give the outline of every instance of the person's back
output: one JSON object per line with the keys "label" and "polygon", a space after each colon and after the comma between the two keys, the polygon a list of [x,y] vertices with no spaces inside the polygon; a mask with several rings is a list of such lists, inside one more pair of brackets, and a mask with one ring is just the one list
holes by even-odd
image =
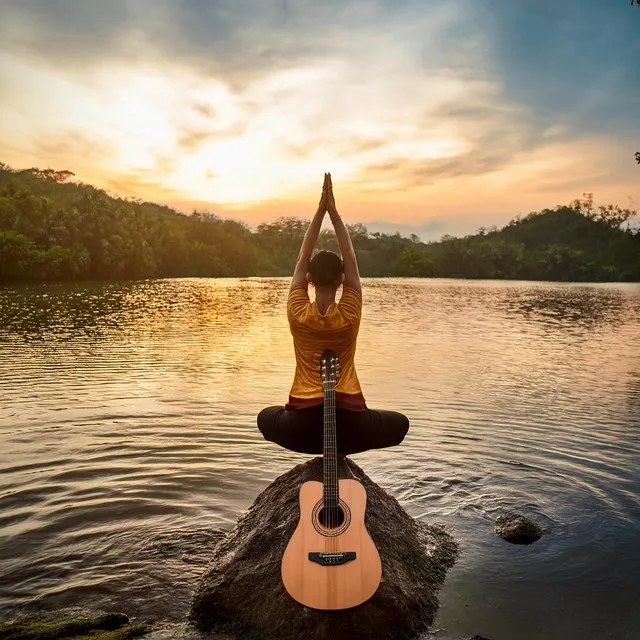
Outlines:
{"label": "person's back", "polygon": [[[258,426],[265,438],[293,451],[316,454],[323,451],[323,426],[324,392],[319,370],[321,354],[327,349],[335,350],[340,364],[340,374],[336,388],[337,449],[341,454],[353,453],[400,444],[406,434],[409,424],[405,416],[396,412],[371,410],[366,405],[355,368],[355,353],[362,312],[362,292],[356,257],[348,232],[337,211],[333,194],[330,174],[326,174],[320,205],[305,235],[295,269],[288,298],[287,313],[294,344],[296,370],[287,405],[265,408],[258,416]],[[311,253],[319,234],[325,211],[330,215],[343,259],[331,252],[321,251],[311,258]],[[312,304],[308,294],[309,282],[315,286],[316,299]],[[340,285],[345,285],[341,299],[336,303],[336,293]]]}
{"label": "person's back", "polygon": [[323,403],[324,396],[322,383],[318,374],[321,354],[327,349],[331,349],[337,353],[340,365],[340,374],[336,388],[336,407],[361,411],[366,409],[365,402],[357,375],[354,361],[362,308],[362,297],[356,290],[345,286],[340,302],[331,304],[325,313],[321,313],[316,302],[310,302],[307,288],[300,286],[290,291],[287,308],[288,321],[293,338],[296,361],[296,370],[290,393],[287,409],[297,409],[314,406]]}

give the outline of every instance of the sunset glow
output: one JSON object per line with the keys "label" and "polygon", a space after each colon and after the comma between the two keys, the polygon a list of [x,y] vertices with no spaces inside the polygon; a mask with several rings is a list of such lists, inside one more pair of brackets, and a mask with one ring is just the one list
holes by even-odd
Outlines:
{"label": "sunset glow", "polygon": [[[254,224],[281,215],[309,216],[317,201],[324,171],[332,171],[338,199],[347,220],[384,225],[428,237],[446,232],[470,232],[483,225],[502,224],[518,213],[566,202],[591,190],[599,200],[627,204],[640,201],[633,136],[639,85],[632,82],[638,45],[624,25],[633,20],[624,4],[604,10],[597,2],[542,3],[549,22],[530,20],[532,10],[505,2],[468,4],[443,2],[343,2],[332,7],[312,2],[281,3],[249,1],[232,3],[169,0],[104,3],[67,1],[54,17],[51,5],[41,1],[3,4],[0,32],[0,160],[16,167],[38,166],[72,170],[78,178],[118,195],[166,203],[182,210],[205,209]],[[546,53],[530,47],[544,31]],[[566,26],[578,25],[568,54]],[[591,83],[584,84],[584,67],[592,65]],[[603,36],[596,47],[592,35],[602,27]]]}

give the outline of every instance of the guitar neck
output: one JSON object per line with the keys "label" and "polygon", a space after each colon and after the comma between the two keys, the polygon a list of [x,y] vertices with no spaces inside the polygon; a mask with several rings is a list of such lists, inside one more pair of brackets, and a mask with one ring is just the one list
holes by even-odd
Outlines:
{"label": "guitar neck", "polygon": [[326,381],[324,384],[324,441],[323,464],[323,499],[325,507],[334,507],[338,505],[339,499],[337,465],[336,422],[335,399],[335,381]]}

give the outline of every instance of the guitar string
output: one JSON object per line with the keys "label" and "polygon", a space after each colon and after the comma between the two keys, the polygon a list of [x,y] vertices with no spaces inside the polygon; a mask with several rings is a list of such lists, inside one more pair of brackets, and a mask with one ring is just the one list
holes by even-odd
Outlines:
{"label": "guitar string", "polygon": [[[332,524],[332,483],[331,446],[331,427],[330,422],[331,404],[331,389],[330,374],[329,372],[326,388],[326,401],[325,417],[326,451],[327,479],[326,494],[327,492],[325,520],[330,531]],[[327,542],[328,551],[331,551],[331,541],[330,538]]]}
{"label": "guitar string", "polygon": [[[339,364],[336,357],[334,377],[333,392],[332,404],[333,408],[332,412],[333,428],[332,433],[333,439],[335,474],[335,484],[336,522],[336,527],[339,527],[340,523],[339,490],[338,462],[337,453],[337,426],[336,403],[336,395],[335,388],[337,380]],[[335,550],[337,551],[339,545],[338,536],[336,536],[334,546]]]}
{"label": "guitar string", "polygon": [[[332,531],[335,527],[335,501],[336,499],[334,494],[335,482],[333,462],[334,461],[333,448],[333,430],[332,413],[333,409],[332,405],[333,395],[333,385],[330,381],[329,386],[329,456],[330,454],[329,461],[331,472],[331,484],[329,488],[331,495],[331,505],[329,509],[329,520]],[[331,364],[331,380],[333,382],[333,361]],[[333,543],[333,535],[331,540]]]}
{"label": "guitar string", "polygon": [[[338,462],[337,439],[337,419],[336,398],[335,385],[336,387],[339,371],[339,363],[336,359],[336,374],[334,378],[333,409],[333,422],[334,426],[333,431],[335,462],[335,480],[336,502],[336,516],[337,518],[336,527],[339,527],[341,523],[341,514],[339,502],[339,475]],[[335,547],[337,551],[340,544],[336,536]]]}
{"label": "guitar string", "polygon": [[[324,367],[324,376],[323,383],[325,400],[324,417],[324,444],[325,452],[323,468],[324,468],[323,507],[325,510],[325,516],[328,515],[329,491],[329,473],[328,450],[328,433],[327,424],[328,410],[327,406],[328,400],[328,377],[325,360]],[[325,553],[328,549],[326,539],[325,541]],[[325,517],[325,522],[327,521]]]}
{"label": "guitar string", "polygon": [[[334,370],[334,378],[332,396],[332,427],[333,449],[334,479],[334,485],[335,497],[334,495],[335,509],[334,513],[335,519],[334,527],[338,528],[340,522],[339,503],[339,487],[337,463],[337,424],[335,400],[335,389],[336,373]],[[336,535],[334,544],[335,550],[337,550],[338,544],[337,537]]]}
{"label": "guitar string", "polygon": [[[332,361],[332,381],[330,387],[330,413],[329,417],[330,423],[331,455],[332,485],[331,484],[332,498],[332,507],[331,511],[332,517],[332,529],[335,529],[337,525],[337,513],[336,506],[337,498],[335,489],[337,483],[336,462],[335,437],[335,408],[334,404],[335,396],[335,377],[334,364]],[[331,536],[334,542],[333,546],[335,547],[335,536]]]}
{"label": "guitar string", "polygon": [[[335,387],[339,363],[336,357],[331,358],[331,375],[327,371],[327,360],[323,362],[321,369],[323,376],[323,385],[325,393],[324,430],[324,442],[326,454],[324,462],[324,474],[323,499],[327,525],[330,530],[338,527],[340,523],[340,515],[337,468],[337,445],[335,405]],[[336,535],[325,536],[325,551],[336,551],[338,546],[337,540],[326,540],[327,537],[336,539]]]}
{"label": "guitar string", "polygon": [[[333,440],[335,428],[334,415],[334,372],[333,370],[334,366],[332,361],[332,373],[330,387],[330,399],[329,406],[330,410],[329,415],[330,428],[331,464],[331,508],[330,512],[331,516],[331,530],[335,529],[337,523],[336,518],[335,501],[336,503],[335,489],[335,485],[337,481],[335,471],[335,448]],[[332,547],[335,547],[335,536],[332,536]]]}
{"label": "guitar string", "polygon": [[[326,367],[324,371],[325,375],[325,418],[324,422],[325,428],[325,447],[328,453],[325,470],[325,501],[326,519],[329,530],[337,528],[339,521],[339,503],[337,488],[338,481],[337,476],[337,447],[335,409],[335,359],[331,361],[331,377],[327,381]],[[337,540],[325,540],[325,550],[335,551],[337,547]],[[334,539],[335,535],[329,537]]]}
{"label": "guitar string", "polygon": [[[330,394],[329,387],[330,385],[328,371],[325,382],[325,398],[324,421],[325,456],[325,499],[324,503],[325,515],[325,522],[329,529],[331,524],[330,513],[330,483],[331,481],[329,441],[330,436],[328,420],[329,418],[329,402]],[[325,551],[330,551],[330,541],[325,539]]]}
{"label": "guitar string", "polygon": [[324,372],[326,376],[325,383],[325,399],[324,422],[325,456],[325,469],[326,483],[324,488],[325,492],[325,502],[324,506],[325,510],[325,523],[330,527],[330,514],[329,510],[330,500],[330,471],[329,436],[330,438],[328,421],[329,411],[329,398],[330,394],[329,387],[329,374],[328,370]]}
{"label": "guitar string", "polygon": [[[333,361],[331,364],[331,373],[329,387],[329,413],[328,417],[329,427],[329,445],[330,449],[329,453],[330,475],[330,496],[329,519],[330,528],[332,532],[335,527],[335,498],[334,491],[335,485],[334,462],[335,459],[333,443],[333,424],[332,420],[333,412],[333,398],[334,394],[333,389]],[[330,537],[332,551],[334,551],[334,536]]]}
{"label": "guitar string", "polygon": [[[329,444],[331,448],[331,501],[330,514],[331,530],[335,529],[336,524],[336,520],[335,501],[336,503],[335,488],[336,479],[335,472],[335,450],[333,440],[334,430],[335,428],[333,420],[333,397],[334,399],[333,378],[334,374],[332,361],[331,366],[331,382],[329,385]],[[335,546],[334,535],[331,538],[333,548]]]}
{"label": "guitar string", "polygon": [[[332,487],[331,485],[332,497],[332,529],[337,528],[339,520],[337,502],[338,502],[337,487],[338,482],[337,477],[337,460],[335,404],[335,361],[332,361],[332,372],[330,390],[331,390],[330,399],[330,413],[329,418],[331,425],[330,433],[331,445]],[[336,535],[332,536],[333,544],[333,551],[337,549]]]}

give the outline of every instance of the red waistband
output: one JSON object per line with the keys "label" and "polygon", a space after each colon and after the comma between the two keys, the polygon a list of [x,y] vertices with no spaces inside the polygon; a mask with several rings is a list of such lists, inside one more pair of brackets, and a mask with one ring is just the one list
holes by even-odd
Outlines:
{"label": "red waistband", "polygon": [[[336,407],[353,411],[364,411],[367,409],[365,400],[362,393],[356,394],[350,394],[335,392]],[[323,397],[307,399],[296,398],[290,395],[289,401],[285,406],[285,410],[296,410],[308,408],[325,404]]]}

